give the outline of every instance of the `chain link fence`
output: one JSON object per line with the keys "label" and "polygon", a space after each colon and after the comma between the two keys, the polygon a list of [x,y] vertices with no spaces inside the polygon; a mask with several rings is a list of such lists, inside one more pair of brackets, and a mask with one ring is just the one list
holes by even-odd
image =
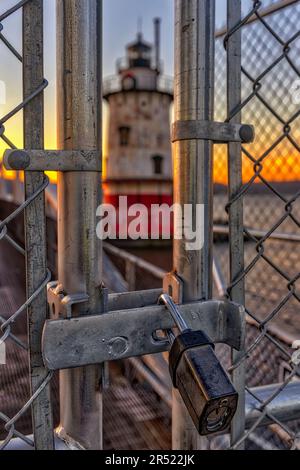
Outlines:
{"label": "chain link fence", "polygon": [[[231,358],[229,348],[218,347],[220,357],[231,373],[245,363],[246,375],[246,394],[259,414],[237,443],[231,444],[229,436],[215,438],[210,441],[210,449],[237,448],[243,445],[248,449],[259,449],[270,450],[299,448],[300,421],[284,422],[273,416],[269,406],[285,394],[289,385],[300,380],[299,353],[292,348],[293,342],[300,339],[299,279],[300,253],[299,245],[300,241],[300,146],[299,122],[300,110],[299,90],[300,64],[300,1],[251,1],[242,21],[232,32],[221,31],[216,36],[216,121],[227,121],[226,47],[228,39],[238,31],[242,31],[242,105],[229,116],[229,120],[242,110],[242,122],[254,125],[257,134],[254,143],[243,146],[243,186],[234,199],[228,202],[228,157],[226,145],[216,145],[214,170],[215,188],[214,206],[215,240],[214,249],[215,259],[228,286],[228,297],[239,282],[245,282],[247,319],[246,350],[239,362],[230,366]],[[239,200],[244,201],[245,268],[230,285],[228,237],[228,213],[232,204]],[[256,387],[275,385],[263,401],[255,392]],[[146,288],[141,279],[145,279],[145,274],[137,277],[137,288]],[[215,281],[214,297],[221,296]],[[161,254],[166,263],[171,263],[170,256]],[[160,284],[152,282],[153,288]],[[145,271],[148,275],[150,270],[145,267]],[[261,426],[267,420],[269,424]],[[120,270],[125,273],[125,267]]]}
{"label": "chain link fence", "polygon": [[[10,304],[3,300],[5,285],[10,283],[5,281],[10,273],[10,263],[14,263],[12,258],[8,261],[2,254],[7,250],[11,253],[10,248],[17,251],[21,257],[25,257],[25,250],[18,239],[13,237],[10,233],[9,228],[27,209],[39,199],[49,184],[48,178],[44,175],[42,184],[31,193],[21,205],[0,222],[0,241],[7,244],[2,249],[1,283],[2,297],[1,308],[6,309],[0,313],[0,351],[2,352],[0,366],[1,371],[0,388],[0,441],[0,450],[5,449],[14,437],[18,437],[28,445],[34,447],[34,440],[24,435],[18,428],[20,421],[27,416],[32,406],[36,402],[47,387],[52,377],[53,373],[46,373],[45,377],[29,392],[29,386],[27,382],[27,377],[34,372],[32,364],[27,363],[27,372],[23,370],[24,376],[23,381],[18,380],[18,385],[22,384],[21,390],[16,391],[12,382],[11,385],[13,393],[10,397],[10,405],[7,404],[7,394],[8,390],[6,381],[6,360],[15,360],[17,356],[24,363],[29,352],[28,340],[24,332],[24,327],[18,328],[20,322],[24,325],[23,317],[27,311],[46,289],[47,284],[51,279],[51,274],[48,270],[44,281],[40,284],[23,304],[12,314],[10,305],[15,304],[14,300],[21,302],[22,295],[16,300],[10,291]],[[15,60],[23,63],[23,56],[6,37],[5,30],[6,23],[10,21],[12,17],[17,16],[16,21],[21,23],[24,6],[32,4],[33,8],[41,6],[34,0],[23,0],[14,4],[4,12],[0,10],[0,41],[7,49]],[[7,123],[21,113],[28,105],[33,103],[36,97],[41,96],[48,83],[44,80],[31,94],[26,93],[26,97],[4,116],[0,117],[0,137],[6,148],[16,149],[13,139],[6,130]],[[24,395],[28,395],[21,409],[14,408],[12,404],[17,406],[20,402],[20,396],[24,399]],[[1,411],[1,404],[11,411],[10,417]],[[16,182],[21,182],[15,177],[19,175],[14,175]],[[44,214],[39,214],[39,223],[41,218]],[[4,187],[2,193],[6,191],[8,187]],[[2,179],[1,185],[6,184]],[[15,329],[19,332],[14,334]],[[37,380],[41,379],[37,375]]]}
{"label": "chain link fence", "polygon": [[[226,188],[228,183],[227,146],[216,146],[215,159],[215,222],[226,228],[228,221],[227,212],[234,202],[243,199],[245,232],[245,269],[229,288],[229,296],[233,287],[243,280],[246,285],[246,306],[248,318],[246,353],[238,363],[231,366],[231,372],[242,363],[247,363],[247,393],[255,399],[259,416],[238,442],[234,443],[234,449],[244,442],[249,449],[258,448],[273,449],[284,448],[299,449],[300,422],[282,422],[270,413],[270,406],[279,395],[285,393],[287,386],[300,378],[298,354],[291,348],[293,340],[300,339],[299,280],[300,252],[299,248],[300,232],[300,92],[300,2],[281,2],[265,16],[265,8],[270,2],[253,1],[251,9],[240,24],[227,34],[222,31],[216,41],[216,120],[226,120],[226,46],[228,38],[238,31],[242,30],[243,90],[243,101],[240,109],[235,110],[229,119],[242,110],[243,122],[253,124],[256,129],[255,143],[243,146],[243,186],[235,198],[227,203]],[[45,279],[21,307],[10,313],[6,310],[0,311],[0,359],[5,359],[4,352],[7,348],[6,360],[16,354],[16,349],[28,353],[27,337],[14,332],[26,311],[44,290],[51,275],[48,270]],[[0,449],[6,448],[13,437],[17,437],[34,448],[34,441],[19,430],[18,425],[48,385],[53,375],[47,373],[31,395],[26,384],[20,393],[28,395],[21,410],[11,408],[11,415],[0,412]],[[46,175],[42,185],[15,210],[0,222],[0,241],[7,244],[21,256],[25,256],[25,251],[19,240],[9,232],[9,225],[40,197],[49,184]],[[8,113],[0,119],[0,138],[8,148],[17,148],[6,129],[6,124],[43,92],[47,85],[45,79],[35,90]],[[23,57],[5,36],[5,25],[12,15],[21,15],[22,7],[36,0],[23,0],[4,12],[0,12],[0,40],[15,60],[22,63]],[[225,276],[229,279],[229,263],[227,242],[217,240],[214,249]],[[262,401],[252,387],[280,383],[268,398]],[[230,447],[229,439],[223,437],[212,440],[211,448]],[[0,387],[1,404],[6,400]],[[261,426],[266,417],[271,424]],[[1,371],[1,380],[6,380],[6,376]],[[226,349],[228,363],[230,358]]]}
{"label": "chain link fence", "polygon": [[[247,344],[245,353],[241,360],[230,368],[231,372],[243,363],[246,365],[247,391],[256,401],[256,408],[259,412],[257,419],[233,447],[237,448],[246,442],[246,448],[299,448],[300,422],[284,423],[271,415],[270,406],[278,396],[285,393],[289,383],[300,379],[299,354],[292,349],[293,341],[300,338],[299,282],[300,248],[300,130],[299,126],[300,112],[299,90],[300,66],[300,2],[277,2],[253,1],[251,7],[240,23],[229,33],[220,32],[216,41],[216,120],[227,120],[226,111],[226,51],[228,40],[241,30],[242,36],[242,102],[240,108],[233,110],[229,120],[242,111],[242,122],[255,125],[256,135],[254,143],[243,146],[243,187],[227,205],[226,187],[228,183],[227,146],[216,146],[215,157],[215,177],[216,185],[215,208],[215,222],[227,225],[229,208],[240,199],[244,202],[245,268],[228,288],[229,297],[233,288],[244,281],[246,289],[246,309],[248,317]],[[214,247],[225,274],[229,280],[229,260],[225,243],[218,242]],[[280,383],[263,402],[249,387]],[[260,427],[266,417],[271,421],[269,426]]]}

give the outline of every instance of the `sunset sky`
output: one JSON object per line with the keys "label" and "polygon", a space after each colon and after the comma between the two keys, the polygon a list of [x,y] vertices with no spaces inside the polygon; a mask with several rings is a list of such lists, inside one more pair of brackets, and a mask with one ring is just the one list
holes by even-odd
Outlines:
{"label": "sunset sky", "polygon": [[[174,0],[104,0],[104,55],[103,59],[104,77],[115,73],[116,60],[125,55],[125,45],[133,40],[136,34],[139,22],[142,21],[142,31],[147,41],[153,42],[153,17],[162,17],[162,57],[164,64],[164,74],[173,76],[174,20]],[[56,148],[56,118],[55,67],[56,53],[55,34],[55,0],[45,0],[45,76],[50,83],[45,93],[45,147],[50,148]],[[22,100],[21,64],[8,50],[4,44],[0,41],[0,56],[1,60],[0,79],[6,86],[6,104],[0,104],[0,116],[4,115]],[[18,12],[3,22],[3,33],[19,52],[21,50],[21,12]],[[17,117],[10,120],[6,125],[6,133],[15,145],[22,148],[22,116],[20,112]],[[223,26],[226,18],[225,0],[217,0],[217,27]],[[0,0],[0,14],[15,4],[17,0]],[[243,8],[246,13],[253,0],[243,0]],[[6,146],[0,139],[0,157]],[[267,0],[265,4],[274,2],[276,0]],[[107,115],[105,110],[105,123]]]}
{"label": "sunset sky", "polygon": [[[165,72],[168,76],[173,74],[173,33],[174,13],[173,0],[104,0],[104,55],[103,60],[104,76],[115,73],[115,64],[117,59],[124,56],[124,46],[133,39],[136,33],[139,17],[142,21],[142,28],[145,38],[149,41],[153,41],[153,18],[157,16],[162,18],[162,55],[165,66]],[[53,147],[55,143],[55,125],[55,10],[55,0],[45,0],[45,75],[49,82],[49,86],[45,94],[46,106],[46,147]],[[0,115],[2,115],[21,100],[21,64],[14,58],[4,45],[0,41],[0,54],[1,60],[0,79],[6,83],[7,91],[7,106],[0,105]],[[21,13],[17,12],[2,23],[4,28],[3,32],[17,50],[21,51]],[[7,126],[7,133],[13,136],[17,145],[21,144],[22,137],[20,133],[15,131],[19,118],[12,120]],[[224,0],[217,0],[218,20],[219,25],[225,20]],[[17,0],[0,0],[0,14],[15,4]]]}

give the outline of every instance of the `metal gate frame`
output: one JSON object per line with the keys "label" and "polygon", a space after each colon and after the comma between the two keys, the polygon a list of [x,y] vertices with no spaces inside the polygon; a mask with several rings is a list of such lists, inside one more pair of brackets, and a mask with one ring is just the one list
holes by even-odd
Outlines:
{"label": "metal gate frame", "polygon": [[[55,370],[61,370],[61,424],[58,434],[70,447],[96,449],[102,449],[102,411],[101,378],[105,361],[164,351],[169,348],[168,341],[153,343],[153,332],[175,326],[163,307],[154,305],[158,297],[157,291],[108,296],[101,282],[102,247],[96,236],[96,209],[100,202],[101,146],[101,116],[102,0],[57,0],[58,21],[59,95],[59,131],[60,151],[43,151],[43,91],[47,83],[43,77],[43,0],[22,0],[16,8],[23,8],[23,55],[24,101],[19,109],[24,109],[24,151],[8,151],[5,158],[6,166],[18,171],[25,170],[25,202],[18,211],[25,210],[27,283],[28,300],[23,308],[28,307],[32,397],[19,413],[5,424],[9,434],[4,444],[17,434],[15,424],[21,415],[32,405],[35,449],[54,449],[53,429],[49,383]],[[224,342],[234,348],[232,375],[240,394],[239,409],[232,427],[232,448],[243,448],[245,437],[245,351],[244,347],[245,311],[237,305],[244,305],[244,232],[243,221],[241,144],[244,140],[241,122],[241,29],[242,23],[241,0],[228,0],[228,32],[226,38],[228,69],[228,118],[224,126],[214,122],[214,70],[215,0],[176,0],[176,44],[174,154],[175,203],[205,206],[204,247],[197,252],[186,252],[185,240],[176,240],[174,244],[174,272],[165,279],[165,290],[171,284],[176,287],[183,315],[192,329],[205,329],[215,342]],[[229,204],[231,284],[229,294],[232,302],[212,301],[212,190],[213,142],[228,142],[229,154]],[[46,255],[44,188],[49,184],[43,172],[47,170],[59,170],[59,282],[49,286],[47,302],[46,284],[49,280]],[[199,438],[175,391],[173,414],[173,449],[189,450],[207,447],[207,442]],[[264,413],[256,419],[249,414],[256,427],[268,414],[274,417],[267,407],[273,400],[263,401]],[[11,336],[10,327],[20,312],[1,324],[5,336]],[[80,354],[76,353],[83,329],[85,333],[86,350]],[[96,351],[93,335],[87,333],[98,331],[103,343]],[[227,324],[217,331],[218,320],[225,311]],[[5,235],[4,230],[11,217],[0,224],[1,238]],[[51,306],[52,321],[48,321],[48,301]],[[144,343],[136,341],[142,330],[144,335]],[[277,389],[270,395],[275,398],[279,395]],[[81,368],[64,370],[77,365]],[[129,336],[123,341],[124,332]]]}
{"label": "metal gate frame", "polygon": [[[182,51],[176,67],[176,80],[175,97],[179,98],[175,112],[176,120],[173,131],[174,153],[174,175],[175,201],[181,205],[191,204],[194,210],[194,224],[198,205],[205,207],[204,228],[204,246],[197,251],[188,251],[186,239],[174,241],[174,272],[167,276],[164,283],[165,292],[171,285],[173,294],[182,306],[182,314],[193,329],[204,329],[217,342],[224,342],[240,350],[243,340],[242,323],[243,311],[235,304],[212,300],[212,223],[213,192],[212,157],[213,141],[238,142],[252,139],[252,130],[248,128],[248,136],[244,139],[242,135],[245,128],[239,123],[221,125],[213,122],[214,80],[215,3],[210,1],[188,1],[177,0],[176,5],[178,51]],[[168,340],[153,342],[153,333],[159,329],[166,329],[171,319],[167,317],[164,307],[153,307],[157,300],[157,291],[149,292],[142,297],[137,293],[108,298],[104,310],[109,312],[101,316],[73,319],[73,312],[69,311],[69,320],[59,320],[57,314],[65,303],[72,285],[67,290],[63,281],[63,289],[57,285],[50,286],[48,299],[55,307],[57,321],[46,322],[43,337],[43,351],[45,363],[52,370],[119,359],[163,351],[169,349]],[[173,449],[199,448],[206,444],[198,436],[191,421],[176,392],[174,392],[173,417]],[[71,438],[71,443],[94,449],[98,443],[83,442],[80,427],[71,423],[68,434]],[[235,338],[229,337],[225,326],[217,332],[216,323],[224,308],[234,325]],[[199,137],[190,134],[189,124],[195,124]],[[83,352],[80,335],[84,329],[85,347]],[[68,408],[67,399],[62,399],[62,409]],[[66,207],[66,203],[59,198],[59,206]],[[78,386],[72,388],[73,397],[77,392]],[[58,297],[66,291],[68,295],[63,299]],[[190,28],[189,34],[181,33],[187,30],[187,21]],[[73,381],[67,377],[67,389]],[[69,441],[69,437],[60,432],[60,436]],[[81,298],[84,293],[72,292]],[[141,330],[143,330],[143,342],[140,343]],[[94,331],[101,332],[95,339]],[[80,407],[86,408],[81,398]],[[102,335],[102,347],[98,346]],[[145,307],[138,313],[135,309]],[[72,395],[69,388],[68,398]],[[94,431],[93,436],[100,437]]]}
{"label": "metal gate frame", "polygon": [[[51,279],[51,274],[47,268],[46,239],[45,190],[49,183],[44,171],[60,171],[58,184],[59,204],[58,239],[59,249],[59,277],[65,293],[67,288],[73,307],[73,315],[100,314],[103,309],[103,298],[101,277],[102,253],[101,244],[96,235],[96,210],[101,201],[102,95],[102,0],[57,0],[58,47],[59,133],[60,151],[44,151],[44,102],[43,91],[49,83],[44,79],[43,20],[43,0],[22,0],[2,15],[1,21],[22,8],[23,23],[23,50],[22,57],[2,34],[1,39],[9,49],[23,65],[23,102],[1,120],[1,137],[13,150],[5,155],[6,167],[25,171],[25,202],[1,224],[1,239],[6,238],[13,246],[26,255],[26,269],[27,301],[8,321],[1,318],[2,342],[9,338],[19,343],[11,332],[11,326],[26,308],[28,317],[29,355],[31,386],[31,397],[13,419],[2,415],[8,435],[0,447],[5,448],[15,436],[32,446],[31,440],[15,430],[15,424],[31,406],[32,412],[34,443],[36,450],[54,450],[54,438],[50,391],[50,383],[53,373],[45,367],[42,351],[42,333],[48,313],[47,285]],[[102,365],[61,372],[61,425],[58,434],[72,446],[73,440],[77,447],[102,449],[102,407],[101,384]],[[24,145],[26,152],[17,150],[5,135],[4,123],[23,108],[24,114]],[[7,235],[7,224],[25,210],[25,251]],[[78,291],[85,300],[78,299]]]}
{"label": "metal gate frame", "polygon": [[[176,29],[175,90],[175,119],[179,120],[214,121],[215,28],[215,1],[186,1],[177,0],[175,18]],[[178,242],[174,241],[174,268],[186,282],[186,296],[194,300],[212,298],[213,217],[213,140],[191,140],[174,144],[174,182],[175,202],[197,204],[204,203],[206,208],[205,221],[205,245],[200,254],[194,253],[192,257],[185,253]],[[227,50],[228,72],[228,104],[229,114],[241,103],[241,38],[239,30],[236,35],[229,37]],[[244,249],[242,200],[240,199],[230,206],[230,244],[231,280],[235,279],[243,269],[243,257]],[[200,443],[185,411],[175,405],[173,409],[173,447],[177,449],[206,448],[208,444],[202,439]],[[243,434],[245,426],[245,388],[244,365],[233,372],[233,381],[240,395],[238,410],[232,426],[232,437],[233,441]],[[242,177],[241,142],[232,142],[227,144],[229,149],[229,169],[230,175],[229,194],[230,200],[242,186]],[[241,0],[227,0],[228,16],[227,24],[229,32],[241,19]],[[231,290],[231,299],[241,305],[245,304],[243,279]],[[243,344],[239,352],[233,352],[233,361],[237,361],[243,354]],[[236,125],[241,125],[241,115],[237,114],[230,122]],[[242,328],[245,332],[245,323]]]}

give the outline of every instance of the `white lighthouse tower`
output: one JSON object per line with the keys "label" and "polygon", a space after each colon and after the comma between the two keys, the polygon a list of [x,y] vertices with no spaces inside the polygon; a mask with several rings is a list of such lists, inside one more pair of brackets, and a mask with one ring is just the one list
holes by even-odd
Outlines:
{"label": "white lighthouse tower", "polygon": [[105,158],[105,169],[104,192],[105,202],[113,205],[118,208],[120,196],[128,196],[128,204],[144,204],[148,209],[153,204],[165,204],[172,205],[172,162],[170,138],[170,107],[173,100],[173,81],[161,75],[162,68],[160,61],[160,19],[155,19],[155,46],[144,41],[142,34],[138,33],[136,40],[127,46],[125,59],[117,60],[117,75],[107,78],[104,83],[104,97],[108,104],[109,114],[107,142],[107,148]]}

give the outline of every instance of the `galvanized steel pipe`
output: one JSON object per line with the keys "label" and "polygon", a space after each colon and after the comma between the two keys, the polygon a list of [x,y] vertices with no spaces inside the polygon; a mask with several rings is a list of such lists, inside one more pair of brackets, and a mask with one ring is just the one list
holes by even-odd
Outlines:
{"label": "galvanized steel pipe", "polygon": [[[101,154],[102,94],[102,0],[57,0],[58,86],[58,136],[59,150],[99,150],[99,159]],[[101,200],[101,174],[97,172],[81,173],[70,172],[58,175],[58,268],[59,280],[67,294],[85,293],[89,295],[89,302],[78,306],[75,314],[80,315],[98,314],[101,310],[101,265],[102,259],[100,243],[96,236],[96,210]],[[101,380],[101,365],[60,372],[60,398],[61,420],[59,435],[70,444],[76,447],[88,449],[102,449],[102,397],[100,384]]]}

